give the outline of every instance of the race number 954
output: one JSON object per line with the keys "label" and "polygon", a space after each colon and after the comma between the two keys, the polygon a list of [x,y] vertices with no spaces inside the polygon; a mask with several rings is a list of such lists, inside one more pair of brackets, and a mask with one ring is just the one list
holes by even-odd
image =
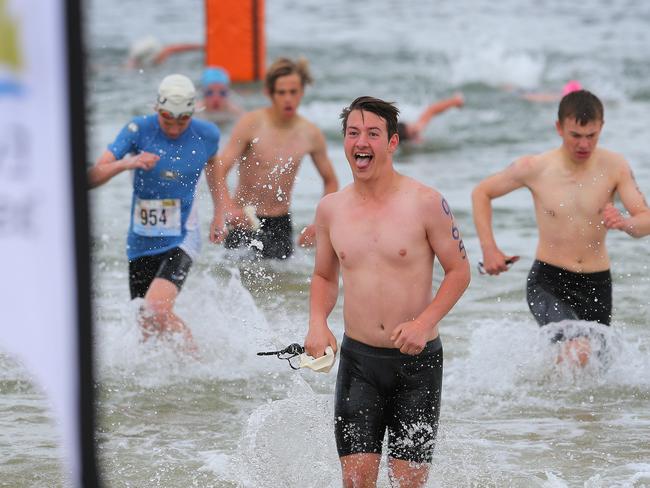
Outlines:
{"label": "race number 954", "polygon": [[155,226],[159,224],[159,223],[163,225],[167,224],[167,216],[165,208],[159,209],[152,208],[150,209],[141,208],[140,215],[141,225],[146,226]]}

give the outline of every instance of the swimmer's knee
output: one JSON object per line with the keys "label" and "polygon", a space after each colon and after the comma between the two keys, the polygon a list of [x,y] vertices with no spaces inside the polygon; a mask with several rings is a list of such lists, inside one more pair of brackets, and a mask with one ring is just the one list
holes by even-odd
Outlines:
{"label": "swimmer's knee", "polygon": [[140,308],[140,315],[145,319],[156,321],[165,321],[172,313],[173,301],[169,300],[153,300],[145,298],[145,302]]}
{"label": "swimmer's knee", "polygon": [[346,488],[353,488],[374,487],[378,474],[380,462],[380,454],[368,453],[358,453],[340,457],[342,469],[343,486]]}
{"label": "swimmer's knee", "polygon": [[389,469],[389,476],[393,484],[397,486],[423,486],[428,477],[430,466],[430,462],[418,462],[399,459],[389,457],[388,461]]}

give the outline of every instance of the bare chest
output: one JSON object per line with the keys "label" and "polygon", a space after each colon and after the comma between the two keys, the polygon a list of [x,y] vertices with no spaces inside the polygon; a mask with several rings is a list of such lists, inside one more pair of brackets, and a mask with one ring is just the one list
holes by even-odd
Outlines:
{"label": "bare chest", "polygon": [[303,135],[294,131],[286,133],[281,131],[267,131],[253,139],[245,157],[241,162],[241,166],[245,171],[279,175],[290,174],[295,174],[303,157],[311,151],[310,141]]}
{"label": "bare chest", "polygon": [[382,268],[403,267],[423,263],[422,258],[431,251],[427,244],[426,233],[423,227],[416,220],[397,213],[385,212],[379,212],[373,215],[362,212],[351,211],[346,214],[341,214],[331,227],[330,234],[332,244],[341,264],[342,268],[351,270],[360,268],[367,269],[373,269],[379,272]]}
{"label": "bare chest", "polygon": [[550,176],[543,179],[532,188],[534,198],[538,213],[538,217],[556,219],[560,222],[572,221],[581,222],[593,221],[598,218],[607,202],[611,200],[615,187],[611,180],[604,174],[595,173],[578,177]]}

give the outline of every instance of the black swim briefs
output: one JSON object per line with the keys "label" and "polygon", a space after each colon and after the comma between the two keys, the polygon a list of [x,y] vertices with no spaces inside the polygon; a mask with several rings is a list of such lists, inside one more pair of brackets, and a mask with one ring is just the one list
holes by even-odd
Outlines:
{"label": "black swim briefs", "polygon": [[540,326],[568,319],[590,321],[595,321],[605,325],[610,325],[612,306],[612,284],[610,270],[588,273],[578,273],[569,271],[535,259],[529,274],[527,285],[527,299],[530,310]]}
{"label": "black swim briefs", "polygon": [[192,260],[188,254],[180,248],[177,247],[163,253],[149,256],[143,256],[129,261],[129,281],[131,296],[132,299],[145,296],[154,278],[162,278],[171,282],[180,290],[182,287],[192,264]]}
{"label": "black swim briefs", "polygon": [[336,386],[335,403],[335,435],[339,456],[361,453],[381,453],[384,436],[388,430],[388,454],[392,458],[426,464],[431,461],[437,433],[440,405],[443,363],[443,353],[441,341],[437,338],[429,342],[420,354],[413,356],[403,354],[397,349],[373,347],[344,336],[341,346],[341,353]]}
{"label": "black swim briefs", "polygon": [[284,259],[288,258],[293,252],[292,222],[289,214],[283,216],[273,217],[258,216],[262,226],[256,231],[245,229],[234,229],[229,231],[224,244],[226,248],[233,249],[241,247],[249,247],[255,251],[256,255],[263,258]]}

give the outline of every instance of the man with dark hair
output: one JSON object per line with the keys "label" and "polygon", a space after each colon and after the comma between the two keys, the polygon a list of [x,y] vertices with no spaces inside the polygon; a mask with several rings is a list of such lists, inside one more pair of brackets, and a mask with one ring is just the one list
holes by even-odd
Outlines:
{"label": "man with dark hair", "polygon": [[558,107],[558,121],[563,121],[568,118],[572,118],[579,123],[580,126],[585,126],[592,121],[601,121],[601,126],[604,121],[604,108],[601,101],[591,92],[584,90],[580,90],[572,93],[576,93],[576,95],[570,96],[564,96],[561,100]]}
{"label": "man with dark hair", "polygon": [[[292,191],[301,161],[305,155],[309,154],[323,181],[325,195],[338,190],[338,182],[332,165],[327,155],[325,137],[315,125],[296,112],[304,94],[305,85],[312,81],[305,60],[295,62],[281,57],[268,68],[265,81],[266,93],[271,101],[271,106],[244,114],[234,126],[230,139],[223,152],[219,154],[219,162],[216,171],[220,209],[212,223],[210,233],[213,242],[225,241],[225,246],[229,248],[244,246],[251,247],[260,257],[282,259],[289,257],[293,251],[292,225],[290,211]],[[226,182],[227,175],[235,164],[239,165],[238,182],[234,197],[230,196]],[[299,245],[312,245],[315,233],[313,225],[309,225],[301,233]],[[256,216],[259,221],[259,228],[255,230]],[[256,215],[251,215],[251,208]]]}
{"label": "man with dark hair", "polygon": [[[527,299],[531,312],[540,326],[567,319],[592,321],[610,325],[612,301],[610,266],[605,240],[607,228],[621,228],[637,238],[650,229],[650,210],[634,179],[631,169],[622,156],[597,146],[604,121],[603,105],[596,96],[584,89],[564,95],[559,105],[556,129],[563,142],[560,147],[540,154],[521,157],[504,170],[481,181],[472,193],[474,220],[483,253],[483,269],[492,276],[508,270],[509,265],[520,257],[505,255],[497,246],[492,230],[492,200],[523,187],[528,188],[533,196],[539,238],[535,261],[528,276]],[[553,340],[564,341],[564,355],[582,365],[586,364],[590,355],[590,342],[584,337],[569,338],[560,334]],[[616,192],[632,217],[622,223],[612,211],[611,205]]]}
{"label": "man with dark hair", "polygon": [[[465,249],[449,205],[439,192],[395,171],[392,157],[398,146],[397,123],[398,110],[394,105],[372,97],[359,97],[341,113],[345,153],[353,174],[353,183],[338,192],[322,197],[316,212],[316,259],[311,283],[309,329],[304,343],[306,351],[314,357],[321,357],[328,346],[336,351],[336,340],[326,321],[335,305],[339,289],[339,269],[343,280],[345,334],[342,343],[335,398],[335,434],[345,487],[370,487],[376,485],[384,435],[388,432],[388,466],[392,483],[402,487],[421,487],[427,479],[437,432],[440,403],[443,355],[438,325],[464,292],[470,281],[470,272]],[[437,256],[445,275],[434,297],[432,282],[434,260]]]}

